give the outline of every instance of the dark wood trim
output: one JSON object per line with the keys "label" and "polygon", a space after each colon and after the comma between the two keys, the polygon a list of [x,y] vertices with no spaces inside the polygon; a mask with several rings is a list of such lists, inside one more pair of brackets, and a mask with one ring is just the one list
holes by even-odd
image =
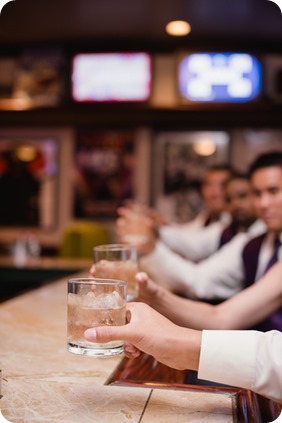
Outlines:
{"label": "dark wood trim", "polygon": [[259,395],[256,395],[256,399],[257,399],[262,418],[262,422],[268,422],[266,423],[272,422],[278,418],[282,411],[282,407],[278,404],[266,398]]}
{"label": "dark wood trim", "polygon": [[211,129],[255,127],[256,128],[270,127],[282,128],[282,103],[272,104],[253,103],[245,105],[184,105],[172,108],[155,108],[148,105],[135,104],[79,105],[75,104],[51,108],[20,111],[10,111],[0,110],[0,127],[15,127],[30,126],[34,127],[51,126],[69,126],[77,128],[81,127],[102,128],[134,128],[145,125],[155,130],[183,129],[207,128]]}
{"label": "dark wood trim", "polygon": [[228,394],[232,397],[233,407],[234,422],[239,423],[266,423],[274,421],[281,414],[281,406],[270,400],[254,393],[248,390],[238,388],[215,386],[193,385],[184,384],[187,375],[187,371],[176,370],[169,367],[156,361],[152,356],[142,353],[141,356],[135,359],[124,358],[114,372],[107,381],[106,384],[117,386],[134,387],[144,387],[154,389],[162,389],[181,390],[198,391],[210,393]]}
{"label": "dark wood trim", "polygon": [[167,366],[156,361],[152,356],[142,353],[141,356],[135,359],[131,359],[126,357],[124,358],[114,372],[107,381],[106,384],[112,384],[118,381],[134,380],[137,383],[153,382],[170,383],[184,383],[186,375],[186,371],[182,371],[173,369]]}

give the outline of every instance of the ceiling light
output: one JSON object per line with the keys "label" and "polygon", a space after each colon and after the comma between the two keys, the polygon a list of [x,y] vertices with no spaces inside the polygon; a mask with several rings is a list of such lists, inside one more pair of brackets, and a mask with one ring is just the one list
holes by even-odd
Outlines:
{"label": "ceiling light", "polygon": [[216,145],[214,142],[214,141],[207,139],[197,140],[193,145],[193,149],[195,152],[197,154],[201,156],[209,156],[215,153],[216,149]]}
{"label": "ceiling light", "polygon": [[30,162],[34,160],[36,158],[37,152],[36,148],[30,145],[22,145],[15,149],[15,154],[18,160],[25,162]]}
{"label": "ceiling light", "polygon": [[191,27],[189,23],[185,21],[179,20],[169,22],[166,26],[166,33],[172,36],[183,36],[188,35],[191,31]]}

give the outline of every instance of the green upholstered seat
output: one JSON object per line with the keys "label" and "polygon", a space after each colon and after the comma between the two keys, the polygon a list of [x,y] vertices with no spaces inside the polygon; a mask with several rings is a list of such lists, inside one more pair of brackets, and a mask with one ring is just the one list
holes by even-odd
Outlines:
{"label": "green upholstered seat", "polygon": [[59,249],[59,256],[62,257],[88,258],[93,257],[93,247],[97,245],[105,244],[110,243],[110,237],[108,229],[104,225],[100,223],[85,221],[81,222],[76,222],[71,224],[67,227],[65,229],[62,236],[62,240]]}

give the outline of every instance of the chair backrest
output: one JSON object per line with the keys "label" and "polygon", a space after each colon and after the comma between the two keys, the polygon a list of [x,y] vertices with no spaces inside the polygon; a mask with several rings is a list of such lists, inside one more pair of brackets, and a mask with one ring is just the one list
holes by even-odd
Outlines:
{"label": "chair backrest", "polygon": [[71,224],[65,228],[62,236],[62,240],[60,245],[58,253],[60,257],[88,258],[93,258],[93,247],[97,245],[106,244],[110,243],[110,236],[109,231],[103,224],[94,222],[84,221],[82,222],[76,222]]}

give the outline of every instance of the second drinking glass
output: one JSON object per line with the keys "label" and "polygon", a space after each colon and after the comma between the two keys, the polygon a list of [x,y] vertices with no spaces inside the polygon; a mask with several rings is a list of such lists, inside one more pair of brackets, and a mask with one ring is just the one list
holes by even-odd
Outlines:
{"label": "second drinking glass", "polygon": [[135,278],[136,273],[138,272],[137,255],[137,250],[135,246],[127,244],[106,244],[104,245],[95,246],[93,250],[93,255],[95,266],[95,277],[99,278],[118,279],[126,281],[128,285],[127,292],[127,300],[130,301],[135,300],[138,296],[138,284]]}

